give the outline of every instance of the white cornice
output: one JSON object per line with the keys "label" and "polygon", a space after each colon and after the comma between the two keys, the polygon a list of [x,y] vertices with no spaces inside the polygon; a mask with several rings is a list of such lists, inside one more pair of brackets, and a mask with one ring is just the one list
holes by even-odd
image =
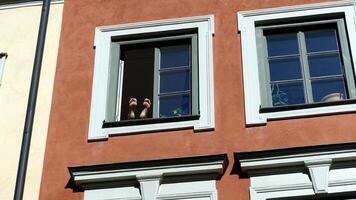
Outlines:
{"label": "white cornice", "polygon": [[204,16],[198,16],[181,18],[169,19],[158,20],[141,22],[133,23],[121,24],[117,25],[105,26],[97,27],[97,30],[101,32],[117,31],[124,30],[155,27],[160,26],[164,26],[181,24],[192,23],[208,21],[210,25],[209,29],[210,27],[211,34],[214,34],[215,30],[214,29],[214,16],[212,15],[208,15]]}
{"label": "white cornice", "polygon": [[[151,179],[155,179],[170,176],[186,175],[199,174],[222,174],[226,164],[226,156],[219,156],[218,160],[216,158],[210,161],[205,159],[199,159],[203,157],[196,157],[196,161],[195,159],[194,162],[185,163],[184,158],[171,159],[174,161],[182,160],[183,164],[178,164],[175,162],[172,164],[164,164],[160,166],[160,164],[152,164],[152,166],[140,167],[139,163],[137,167],[132,167],[121,169],[121,167],[116,168],[114,167],[108,168],[104,166],[100,166],[78,167],[71,168],[71,172],[76,185],[80,186],[91,183],[96,183],[110,181],[135,180]],[[118,162],[117,166],[125,166],[125,163],[119,164]],[[152,161],[154,162],[160,162],[159,161]]]}
{"label": "white cornice", "polygon": [[[0,5],[0,10],[11,9],[21,8],[26,7],[36,6],[40,6],[42,5],[42,1],[27,1],[29,2],[24,2],[12,3],[4,4]],[[52,6],[54,4],[63,4],[64,2],[64,0],[52,0],[51,2]]]}
{"label": "white cornice", "polygon": [[303,165],[309,161],[322,160],[330,160],[334,163],[341,161],[349,161],[356,160],[356,149],[349,149],[351,150],[329,151],[325,151],[309,153],[304,153],[292,154],[277,156],[269,156],[271,157],[265,156],[260,158],[244,159],[239,159],[242,171],[248,171],[258,169],[267,169],[281,167],[295,166],[299,166]]}
{"label": "white cornice", "polygon": [[351,6],[355,5],[356,1],[354,0],[345,0],[343,1],[337,1],[325,2],[321,3],[307,4],[291,6],[287,6],[275,8],[271,8],[261,9],[256,10],[242,11],[238,12],[238,14],[243,16],[244,17],[248,17],[255,16],[272,14],[283,13],[301,11],[311,10],[318,9],[331,8],[347,6]]}

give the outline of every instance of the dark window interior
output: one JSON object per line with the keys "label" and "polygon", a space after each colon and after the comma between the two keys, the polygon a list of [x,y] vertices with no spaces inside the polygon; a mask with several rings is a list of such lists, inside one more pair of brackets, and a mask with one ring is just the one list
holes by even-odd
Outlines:
{"label": "dark window interior", "polygon": [[[154,73],[154,48],[149,46],[140,46],[135,45],[128,48],[122,48],[121,51],[122,51],[121,58],[124,62],[124,74],[122,95],[121,116],[121,120],[127,120],[128,112],[128,106],[130,98],[136,98],[138,101],[136,109],[136,115],[139,115],[138,111],[142,111],[143,107],[142,103],[145,98],[149,98],[152,102],[153,97]],[[153,105],[151,105],[151,108],[147,114],[147,118],[152,118],[152,113]]]}

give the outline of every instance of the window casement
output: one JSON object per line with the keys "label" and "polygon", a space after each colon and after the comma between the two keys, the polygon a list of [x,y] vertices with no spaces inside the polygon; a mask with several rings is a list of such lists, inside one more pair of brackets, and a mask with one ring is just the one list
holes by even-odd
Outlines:
{"label": "window casement", "polygon": [[0,85],[1,85],[3,74],[5,62],[5,60],[7,57],[7,53],[0,53]]}
{"label": "window casement", "polygon": [[344,19],[336,19],[332,20],[328,20],[270,26],[260,26],[256,27],[256,43],[261,45],[261,49],[258,49],[261,97],[261,109],[275,107],[284,107],[291,110],[292,105],[300,105],[325,102],[330,102],[348,99],[353,99],[356,97],[355,84],[352,65],[350,59],[347,36],[345,30]]}
{"label": "window casement", "polygon": [[336,1],[332,2],[247,11],[238,12],[239,30],[241,34],[244,84],[245,90],[245,112],[247,125],[264,124],[268,120],[292,117],[348,112],[356,110],[354,106],[356,96],[355,81],[356,42],[355,7],[355,3],[348,1]]}
{"label": "window casement", "polygon": [[192,127],[196,130],[212,129],[214,127],[213,106],[212,51],[213,17],[209,16],[172,19],[120,25],[105,27],[98,27],[96,31],[95,46],[96,51],[89,135],[89,139],[107,138],[109,135]]}

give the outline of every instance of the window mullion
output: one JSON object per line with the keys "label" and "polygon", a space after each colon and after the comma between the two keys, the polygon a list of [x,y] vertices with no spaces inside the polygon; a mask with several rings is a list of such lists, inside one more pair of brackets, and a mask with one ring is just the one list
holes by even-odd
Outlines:
{"label": "window mullion", "polygon": [[310,73],[309,69],[308,58],[306,47],[305,37],[304,33],[300,31],[299,33],[298,31],[299,50],[300,54],[300,59],[302,71],[302,75],[303,79],[304,91],[306,103],[312,103],[313,101],[313,95],[310,77]]}
{"label": "window mullion", "polygon": [[160,65],[160,61],[161,55],[160,50],[159,48],[155,48],[154,53],[154,84],[153,93],[154,91],[153,98],[153,108],[152,112],[153,114],[153,118],[158,118],[159,116],[159,96],[158,96],[160,89],[160,83],[159,85],[160,79],[160,71],[159,73]]}

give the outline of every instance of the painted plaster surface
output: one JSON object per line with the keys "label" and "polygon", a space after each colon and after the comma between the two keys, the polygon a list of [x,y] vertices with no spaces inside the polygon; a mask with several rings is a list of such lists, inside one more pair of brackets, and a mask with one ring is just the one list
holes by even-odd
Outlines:
{"label": "painted plaster surface", "polygon": [[[50,122],[45,157],[44,171],[41,186],[40,199],[83,199],[83,193],[74,191],[66,186],[70,178],[67,167],[72,166],[132,161],[224,153],[228,153],[230,164],[221,180],[217,182],[219,200],[249,199],[249,180],[239,177],[232,172],[233,152],[271,149],[356,141],[355,113],[272,121],[263,126],[245,127],[244,111],[241,49],[240,36],[237,30],[236,11],[248,10],[319,2],[312,0],[228,0],[224,1],[216,0],[135,0],[127,1],[105,0],[67,0],[64,7],[63,29],[62,29]],[[88,132],[91,93],[95,50],[93,46],[95,27],[109,25],[154,20],[205,15],[215,15],[215,34],[213,38],[214,74],[215,94],[215,130],[194,133],[191,129],[173,131],[157,132],[111,137],[106,141],[87,142]]]}
{"label": "painted plaster surface", "polygon": [[[0,199],[12,199],[13,197],[19,158],[29,90],[37,38],[41,9],[41,5],[36,6],[31,6],[0,10],[0,28],[0,51],[9,54],[6,60],[2,83],[0,87],[0,159],[1,163],[0,182]],[[56,65],[63,6],[62,4],[56,4],[51,7],[48,28],[46,44],[42,68],[33,133],[31,144],[24,195],[24,199],[38,199],[40,183],[42,171],[44,153],[52,95],[55,69]]]}

